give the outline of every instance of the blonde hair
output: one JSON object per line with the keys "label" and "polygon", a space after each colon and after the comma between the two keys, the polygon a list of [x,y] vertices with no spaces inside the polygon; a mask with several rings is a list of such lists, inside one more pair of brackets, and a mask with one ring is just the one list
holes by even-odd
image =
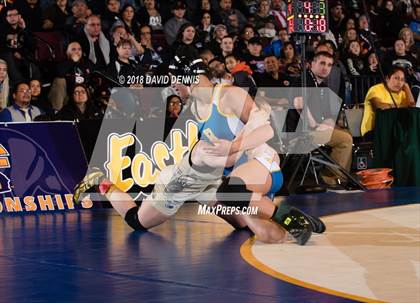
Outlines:
{"label": "blonde hair", "polygon": [[409,49],[409,48],[413,46],[415,42],[414,41],[414,35],[411,29],[407,27],[405,27],[400,30],[398,35],[399,39],[403,40],[404,42],[405,44],[405,42],[402,37],[405,31],[406,32],[410,32],[411,36],[409,44],[407,48],[407,52]]}
{"label": "blonde hair", "polygon": [[[9,93],[10,86],[9,83],[9,77],[7,72],[6,71],[6,76],[2,84],[2,88],[0,92],[0,111],[7,107],[8,103]],[[0,64],[5,65],[7,71],[7,64],[5,60],[0,59]]]}

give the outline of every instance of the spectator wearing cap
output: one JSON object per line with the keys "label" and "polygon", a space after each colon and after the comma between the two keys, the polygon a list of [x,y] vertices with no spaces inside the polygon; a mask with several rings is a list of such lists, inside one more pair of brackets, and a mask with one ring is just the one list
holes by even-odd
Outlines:
{"label": "spectator wearing cap", "polygon": [[186,6],[184,2],[180,1],[176,1],[176,2],[172,10],[173,17],[166,22],[164,26],[164,29],[165,37],[167,41],[168,45],[172,45],[175,41],[180,28],[184,24],[189,22],[184,18],[186,10]]}
{"label": "spectator wearing cap", "polygon": [[248,54],[244,56],[246,62],[251,68],[254,73],[258,73],[260,74],[264,73],[264,57],[262,53],[262,43],[260,39],[261,38],[255,37],[249,40],[247,48],[249,53]]}
{"label": "spectator wearing cap", "polygon": [[346,17],[343,10],[343,5],[341,1],[337,0],[332,3],[330,7],[329,25],[330,29],[334,35],[337,42],[338,40],[339,42],[340,34],[345,30],[346,22]]}
{"label": "spectator wearing cap", "polygon": [[104,13],[102,14],[101,19],[101,23],[103,32],[107,34],[109,33],[112,27],[115,23],[119,21],[121,22],[120,11],[120,1],[118,0],[106,0],[106,8]]}
{"label": "spectator wearing cap", "polygon": [[31,100],[31,90],[29,85],[25,82],[21,82],[15,86],[12,97],[14,101],[12,105],[6,108],[0,112],[0,122],[31,122],[39,115],[43,114],[42,110],[37,107],[30,104]]}
{"label": "spectator wearing cap", "polygon": [[67,0],[56,0],[55,3],[50,6],[44,11],[43,18],[43,22],[42,26],[43,30],[59,31],[63,31],[65,28],[66,20],[70,15],[70,11],[67,4],[68,4]]}
{"label": "spectator wearing cap", "polygon": [[239,10],[232,8],[232,0],[220,0],[219,2],[219,6],[220,10],[216,12],[215,19],[215,23],[218,24],[229,24],[229,16],[234,15],[236,15],[239,25],[239,31],[247,24],[247,20],[245,17]]}
{"label": "spectator wearing cap", "polygon": [[214,54],[219,54],[220,52],[220,44],[222,40],[222,38],[228,35],[227,28],[226,26],[222,24],[217,24],[219,25],[216,25],[213,35],[213,38],[210,44],[210,48]]}
{"label": "spectator wearing cap", "polygon": [[214,84],[221,84],[223,83],[232,84],[233,80],[231,75],[227,72],[224,61],[220,58],[218,57],[214,57],[208,64],[210,72],[213,77],[210,81]]}
{"label": "spectator wearing cap", "polygon": [[154,0],[145,0],[144,2],[144,6],[140,8],[138,12],[136,17],[138,23],[143,24],[149,25],[154,31],[159,31],[163,30],[163,26],[162,17],[157,7],[156,6],[156,1]]}
{"label": "spectator wearing cap", "polygon": [[87,4],[85,0],[73,0],[71,7],[72,16],[70,16],[66,19],[65,28],[66,32],[73,38],[75,38],[82,34],[84,27],[87,22],[87,19],[92,13]]}
{"label": "spectator wearing cap", "polygon": [[32,70],[32,76],[35,77],[40,78],[40,72],[38,67],[33,62],[33,53],[35,42],[33,37],[26,27],[26,23],[20,14],[19,10],[13,6],[9,6],[5,8],[6,22],[1,26],[0,35],[0,58],[4,59],[7,63],[9,73],[11,82],[12,85],[29,79],[30,75],[29,75]]}
{"label": "spectator wearing cap", "polygon": [[96,70],[104,70],[110,61],[110,44],[108,40],[103,33],[101,29],[101,20],[99,16],[95,15],[92,15],[88,17],[83,33],[79,36],[78,40],[82,48],[83,54],[93,63]]}

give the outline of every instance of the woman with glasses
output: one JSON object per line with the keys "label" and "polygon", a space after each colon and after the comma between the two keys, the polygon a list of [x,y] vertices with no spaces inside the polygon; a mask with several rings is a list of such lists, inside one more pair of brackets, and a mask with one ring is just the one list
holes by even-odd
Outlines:
{"label": "woman with glasses", "polygon": [[83,84],[76,84],[74,88],[70,97],[69,103],[65,106],[58,112],[56,116],[56,120],[62,120],[75,121],[77,122],[82,120],[97,119],[101,119],[103,116],[99,109],[95,106],[90,96],[90,93],[87,87]]}
{"label": "woman with glasses", "polygon": [[141,64],[145,70],[151,70],[156,69],[159,65],[163,63],[165,56],[165,52],[163,47],[156,45],[155,47],[152,42],[152,37],[153,31],[151,26],[147,25],[142,25],[139,30],[140,42],[144,50],[143,54],[139,56],[139,60]]}

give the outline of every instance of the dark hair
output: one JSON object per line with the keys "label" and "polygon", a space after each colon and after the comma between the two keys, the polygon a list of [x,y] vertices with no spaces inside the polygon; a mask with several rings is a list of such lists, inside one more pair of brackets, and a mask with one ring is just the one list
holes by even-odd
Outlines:
{"label": "dark hair", "polygon": [[388,71],[386,74],[385,78],[389,78],[388,79],[394,74],[399,71],[403,72],[405,76],[406,71],[403,67],[399,66],[392,66]]}
{"label": "dark hair", "polygon": [[22,82],[18,82],[13,88],[12,94],[16,94],[18,90],[19,86],[23,85],[27,85],[29,88],[30,86],[27,82],[21,81]]}
{"label": "dark hair", "polygon": [[280,51],[280,58],[286,59],[285,51],[287,46],[291,45],[294,51],[294,57],[298,56],[297,55],[297,51],[295,46],[293,42],[288,41],[284,43]]}
{"label": "dark hair", "polygon": [[[176,37],[176,41],[182,41],[183,36],[183,32],[189,27],[193,27],[195,29],[194,25],[191,23],[189,22],[182,24],[178,32]],[[196,35],[195,34],[194,40],[196,39]]]}
{"label": "dark hair", "polygon": [[181,106],[180,112],[182,112],[183,106],[182,100],[181,97],[175,94],[173,94],[169,96],[166,99],[166,109],[167,113],[169,112],[169,108],[170,100],[173,98],[178,98],[180,102],[180,106]]}
{"label": "dark hair", "polygon": [[325,51],[320,51],[322,52],[315,53],[312,60],[318,59],[318,58],[322,56],[333,59],[334,61],[334,56],[329,53]]}
{"label": "dark hair", "polygon": [[5,15],[4,13],[5,18],[7,16],[7,12],[14,10],[16,10],[20,15],[20,12],[17,6],[15,5],[9,5],[5,7],[4,10]]}
{"label": "dark hair", "polygon": [[232,53],[230,54],[228,54],[228,55],[224,57],[225,63],[226,61],[226,59],[230,57],[234,58],[236,61],[240,61],[240,60],[239,56],[236,55]]}

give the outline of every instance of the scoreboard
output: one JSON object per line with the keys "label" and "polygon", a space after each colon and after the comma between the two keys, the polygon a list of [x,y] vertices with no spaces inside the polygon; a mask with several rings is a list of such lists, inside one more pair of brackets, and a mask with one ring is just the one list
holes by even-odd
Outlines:
{"label": "scoreboard", "polygon": [[288,32],[291,34],[296,33],[305,34],[303,33],[312,34],[324,33],[328,31],[328,25],[327,21],[328,19],[327,0],[287,0],[287,14]]}

